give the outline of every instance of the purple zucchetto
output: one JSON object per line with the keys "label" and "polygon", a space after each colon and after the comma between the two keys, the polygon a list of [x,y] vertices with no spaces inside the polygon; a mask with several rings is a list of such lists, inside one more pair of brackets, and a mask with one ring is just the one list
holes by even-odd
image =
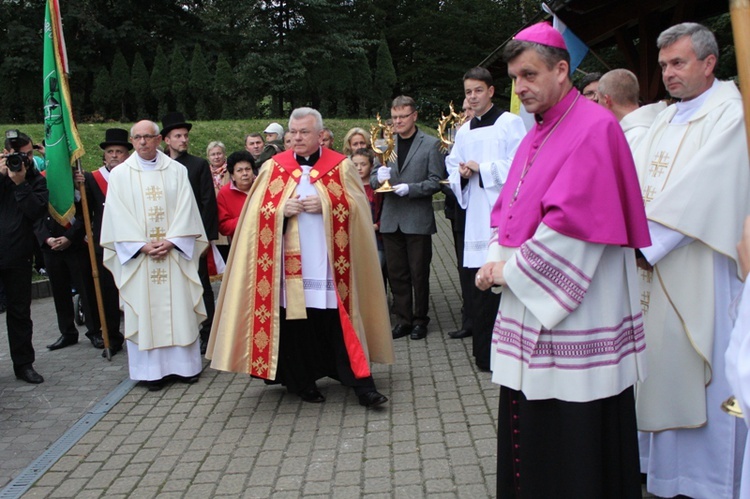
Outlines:
{"label": "purple zucchetto", "polygon": [[515,40],[531,42],[561,49],[567,50],[567,46],[561,33],[555,29],[549,24],[545,22],[540,22],[522,30],[514,36]]}

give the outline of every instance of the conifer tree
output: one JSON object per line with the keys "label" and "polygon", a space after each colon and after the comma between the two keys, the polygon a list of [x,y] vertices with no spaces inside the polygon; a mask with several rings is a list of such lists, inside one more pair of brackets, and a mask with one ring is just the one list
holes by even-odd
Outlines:
{"label": "conifer tree", "polygon": [[237,97],[236,81],[230,65],[224,54],[220,54],[216,65],[214,81],[214,92],[217,101],[217,105],[221,110],[220,119],[228,119],[237,117],[236,110],[237,106],[233,102]]}
{"label": "conifer tree", "polygon": [[167,113],[169,108],[168,101],[169,101],[171,86],[169,70],[169,61],[161,46],[157,46],[153,69],[151,73],[150,80],[151,93],[158,103],[157,119],[159,119]]}
{"label": "conifer tree", "polygon": [[136,104],[137,110],[137,119],[145,119],[147,115],[146,110],[146,103],[150,97],[150,80],[148,72],[142,57],[139,52],[135,55],[132,69],[130,91]]}
{"label": "conifer tree", "polygon": [[175,110],[180,111],[186,114],[186,105],[189,77],[186,61],[178,47],[175,47],[171,59],[170,73],[171,91],[174,98]]}
{"label": "conifer tree", "polygon": [[377,107],[382,115],[390,109],[390,101],[393,95],[393,91],[397,81],[396,73],[392,58],[391,53],[384,35],[383,34],[377,51],[375,72],[373,84],[373,92],[377,99]]}
{"label": "conifer tree", "polygon": [[126,104],[128,96],[128,90],[130,86],[130,71],[126,60],[122,53],[118,50],[113,60],[111,72],[111,97],[113,101],[119,105],[119,114],[118,119],[123,122],[128,121]]}

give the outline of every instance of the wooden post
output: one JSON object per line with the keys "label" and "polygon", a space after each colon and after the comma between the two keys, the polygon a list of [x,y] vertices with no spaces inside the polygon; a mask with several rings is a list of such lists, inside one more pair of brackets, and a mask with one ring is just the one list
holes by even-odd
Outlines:
{"label": "wooden post", "polygon": [[750,149],[750,0],[730,0],[730,7],[731,21],[734,39],[740,88],[742,96],[745,124],[748,144]]}
{"label": "wooden post", "polygon": [[[104,344],[106,358],[111,361],[111,356],[110,343],[101,290],[99,275],[99,271],[95,251],[95,246],[86,192],[85,183],[79,183],[80,189],[81,201],[84,218],[85,229],[88,246],[94,284],[98,315],[99,313],[102,336]],[[79,159],[76,166],[77,172],[83,173]]]}

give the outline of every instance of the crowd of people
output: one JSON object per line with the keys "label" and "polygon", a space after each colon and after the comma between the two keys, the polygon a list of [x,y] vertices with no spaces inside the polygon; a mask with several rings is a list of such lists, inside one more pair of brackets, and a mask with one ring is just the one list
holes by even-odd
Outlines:
{"label": "crowd of people", "polygon": [[[129,130],[109,129],[102,144],[103,167],[75,178],[90,200],[110,351],[127,350],[130,377],[157,391],[170,381],[198,382],[204,354],[214,369],[247,374],[284,387],[310,404],[326,401],[315,382],[328,376],[353,389],[361,405],[374,408],[389,400],[377,390],[370,363],[394,363],[393,342],[405,336],[417,341],[428,337],[432,234],[437,233],[432,196],[442,189],[453,230],[463,310],[461,328],[448,334],[452,339],[472,338],[476,367],[500,386],[497,460],[498,497],[641,497],[642,473],[648,491],[661,497],[750,497],[750,458],[745,459],[747,426],[720,409],[721,402],[734,393],[750,421],[749,301],[742,285],[750,270],[750,169],[740,93],[734,84],[714,76],[719,50],[712,32],[700,24],[684,23],[665,30],[656,41],[664,85],[674,101],[640,105],[638,78],[625,68],[588,76],[577,89],[570,78],[570,58],[562,35],[544,22],[523,29],[505,46],[504,56],[519,99],[534,121],[528,130],[520,118],[493,105],[493,77],[485,68],[471,68],[463,77],[465,123],[458,129],[449,153],[442,154],[439,141],[419,128],[417,102],[403,94],[391,102],[392,155],[375,148],[369,131],[354,127],[343,137],[343,153],[333,149],[333,135],[316,109],[294,108],[286,130],[277,122],[245,137],[245,150],[228,153],[222,141],[209,142],[205,159],[188,153],[191,125],[179,111],[165,115],[161,124],[141,120]],[[61,336],[50,350],[78,343],[69,289],[76,287],[84,301],[87,335],[94,347],[104,348],[80,217],[65,227],[46,214],[47,194],[44,177],[31,161],[11,169],[0,158],[0,280],[6,289],[9,339],[16,377],[30,383],[44,382],[33,366],[30,308],[30,260],[34,245],[40,247],[51,283]],[[32,140],[22,134],[5,142],[5,153],[32,151]],[[211,276],[223,275],[218,300],[212,295]]]}

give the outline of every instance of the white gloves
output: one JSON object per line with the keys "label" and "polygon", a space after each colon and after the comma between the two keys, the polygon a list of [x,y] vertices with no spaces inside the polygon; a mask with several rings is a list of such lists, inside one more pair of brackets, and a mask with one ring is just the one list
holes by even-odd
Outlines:
{"label": "white gloves", "polygon": [[409,191],[409,185],[405,183],[401,183],[403,184],[398,184],[394,186],[393,186],[395,194],[401,197],[408,195]]}
{"label": "white gloves", "polygon": [[386,166],[382,166],[378,168],[377,173],[377,179],[379,183],[382,183],[390,179],[390,174],[391,168]]}

